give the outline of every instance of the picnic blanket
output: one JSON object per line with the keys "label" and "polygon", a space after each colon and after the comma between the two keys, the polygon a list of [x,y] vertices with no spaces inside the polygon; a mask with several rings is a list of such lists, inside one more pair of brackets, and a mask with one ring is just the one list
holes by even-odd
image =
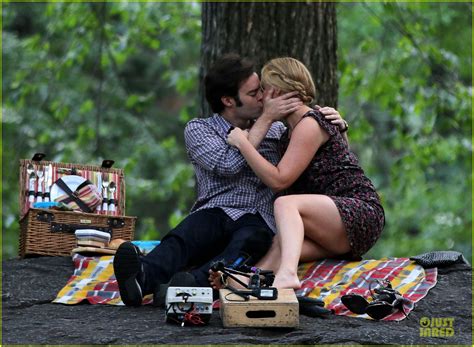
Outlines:
{"label": "picnic blanket", "polygon": [[[414,304],[426,296],[429,290],[437,284],[437,268],[425,269],[408,258],[384,258],[380,260],[366,260],[354,262],[330,259],[300,265],[298,273],[302,286],[295,294],[324,300],[325,308],[332,310],[337,315],[344,315],[372,319],[367,315],[358,315],[349,311],[342,303],[340,298],[347,294],[358,294],[367,298],[371,298],[370,285],[373,289],[377,287],[376,281],[389,280],[393,288],[401,293],[405,299],[410,299],[404,305],[404,309],[407,315],[414,308]],[[398,321],[404,319],[405,315],[398,311],[383,319]]]}
{"label": "picnic blanket", "polygon": [[[375,280],[389,279],[394,287],[398,291],[411,302],[404,306],[407,314],[413,309],[414,303],[423,298],[436,283],[437,277],[437,268],[424,269],[407,258],[385,258],[380,260],[368,260],[357,262],[351,262],[340,260],[326,260],[303,264],[298,268],[298,274],[302,282],[302,287],[296,294],[322,299],[325,303],[325,307],[332,310],[335,314],[353,316],[370,319],[367,315],[356,315],[347,310],[341,302],[340,297],[345,294],[354,293],[369,297],[369,284]],[[73,258],[75,271],[64,288],[60,290],[53,302],[64,304],[77,304],[84,301],[94,304],[125,305],[121,301],[116,280],[113,271],[113,256],[87,257],[76,253]],[[395,313],[384,320],[400,320],[404,318],[403,313]],[[144,304],[152,303],[152,296],[147,296],[144,300]]]}
{"label": "picnic blanket", "polygon": [[[59,293],[52,303],[73,304],[77,304],[85,300],[92,304],[124,305],[120,297],[118,286],[113,269],[113,260],[114,256],[99,256],[91,257],[75,254],[72,258],[74,265],[74,272],[64,288]],[[144,303],[150,303],[153,298],[147,297]]]}

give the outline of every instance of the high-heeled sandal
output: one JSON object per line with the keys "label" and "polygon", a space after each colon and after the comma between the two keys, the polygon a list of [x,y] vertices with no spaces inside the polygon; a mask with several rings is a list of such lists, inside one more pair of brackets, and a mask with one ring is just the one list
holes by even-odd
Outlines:
{"label": "high-heeled sandal", "polygon": [[[397,291],[393,289],[391,283],[387,280],[382,283],[377,280],[370,283],[369,288],[371,295],[373,301],[369,302],[359,294],[348,294],[341,297],[341,302],[352,312],[358,314],[366,314],[376,320],[380,320],[392,314],[398,310],[402,312],[407,317],[408,317],[404,309],[403,304],[409,299],[406,299]],[[372,290],[372,283],[377,283],[381,286]]]}
{"label": "high-heeled sandal", "polygon": [[369,303],[365,298],[360,295],[356,294],[349,294],[341,297],[341,300],[344,305],[352,312],[358,314],[365,314],[366,312],[367,307]]}

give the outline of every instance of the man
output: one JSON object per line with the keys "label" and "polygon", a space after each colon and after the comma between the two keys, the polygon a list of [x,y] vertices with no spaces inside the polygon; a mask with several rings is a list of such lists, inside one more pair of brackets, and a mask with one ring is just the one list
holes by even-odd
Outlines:
{"label": "man", "polygon": [[[223,56],[211,67],[205,79],[206,97],[214,113],[210,118],[190,120],[185,129],[185,139],[188,156],[195,169],[198,196],[190,214],[174,229],[165,236],[159,246],[144,257],[140,256],[137,248],[129,242],[122,244],[115,255],[114,268],[122,300],[127,306],[139,306],[144,295],[158,292],[161,284],[169,283],[173,276],[193,266],[185,282],[174,285],[208,286],[208,270],[213,262],[218,260],[233,261],[245,252],[250,266],[256,263],[269,249],[275,228],[273,213],[273,193],[258,179],[237,150],[226,143],[226,136],[234,126],[249,130],[249,138],[263,156],[276,165],[279,159],[278,142],[285,128],[282,123],[275,121],[294,111],[302,102],[290,93],[273,99],[268,91],[264,98],[260,86],[260,81],[251,62],[235,54]],[[161,286],[161,297],[166,287]]]}
{"label": "man", "polygon": [[294,93],[267,101],[262,120],[252,128],[254,122],[263,112],[263,97],[259,79],[251,62],[236,55],[226,55],[216,62],[205,78],[206,97],[215,115],[208,118],[190,120],[185,129],[185,138],[188,155],[196,173],[198,197],[189,215],[174,229],[165,236],[159,246],[144,257],[140,256],[136,247],[128,242],[121,245],[115,254],[114,269],[122,300],[127,306],[139,306],[144,295],[156,292],[160,285],[169,282],[173,275],[190,267],[195,267],[190,272],[197,286],[208,286],[208,271],[212,262],[217,260],[234,261],[244,250],[254,264],[269,249],[275,228],[272,208],[273,194],[254,174],[238,151],[226,143],[226,135],[234,126],[250,130],[249,137],[265,157],[276,164],[279,159],[277,143],[285,127],[279,122],[272,125],[267,134],[268,126],[260,127],[264,120],[270,122],[294,111],[301,103],[299,99],[291,97]]}

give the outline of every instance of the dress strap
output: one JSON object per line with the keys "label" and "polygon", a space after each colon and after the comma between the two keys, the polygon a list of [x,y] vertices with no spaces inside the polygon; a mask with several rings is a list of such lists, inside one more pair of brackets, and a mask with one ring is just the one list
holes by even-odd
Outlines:
{"label": "dress strap", "polygon": [[310,110],[306,114],[305,113],[301,119],[302,119],[306,117],[311,117],[316,120],[321,127],[332,137],[339,133],[339,132],[336,125],[330,123],[330,121],[326,119],[322,113],[317,110]]}

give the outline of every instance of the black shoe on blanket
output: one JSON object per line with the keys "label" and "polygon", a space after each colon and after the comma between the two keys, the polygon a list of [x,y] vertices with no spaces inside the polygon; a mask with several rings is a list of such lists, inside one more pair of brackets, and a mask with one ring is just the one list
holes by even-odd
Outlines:
{"label": "black shoe on blanket", "polygon": [[323,318],[327,316],[333,312],[328,309],[324,308],[324,302],[319,299],[302,296],[297,296],[299,304],[299,313],[311,317],[318,317]]}
{"label": "black shoe on blanket", "polygon": [[116,252],[113,263],[114,272],[119,288],[121,298],[125,305],[130,306],[139,306],[142,304],[143,294],[143,284],[144,274],[140,257],[140,249],[130,242],[124,242],[119,247]]}
{"label": "black shoe on blanket", "polygon": [[360,295],[356,294],[346,294],[348,295],[343,295],[341,298],[341,302],[352,312],[360,315],[366,313],[367,305],[368,307],[369,303],[365,298]]}
{"label": "black shoe on blanket", "polygon": [[[371,293],[372,301],[368,302],[365,298],[357,294],[348,294],[341,297],[341,302],[352,312],[358,314],[366,314],[376,320],[380,320],[390,315],[398,310],[404,314],[407,318],[407,315],[404,309],[404,303],[408,303],[410,301],[405,298],[397,291],[393,289],[390,281],[386,280],[382,282],[377,280],[369,283],[369,290]],[[375,288],[372,292],[372,283],[379,283],[379,288]]]}

